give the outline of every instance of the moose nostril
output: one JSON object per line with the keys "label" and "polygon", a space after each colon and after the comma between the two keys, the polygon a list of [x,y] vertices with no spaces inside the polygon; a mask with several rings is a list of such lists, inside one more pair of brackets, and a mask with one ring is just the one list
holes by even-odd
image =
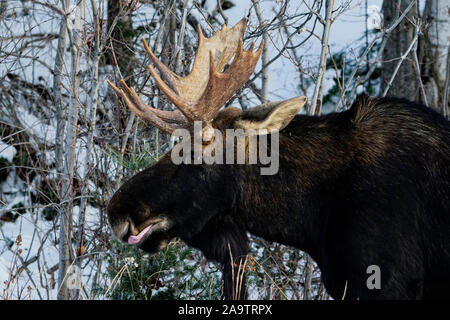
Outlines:
{"label": "moose nostril", "polygon": [[119,237],[123,242],[127,243],[130,236],[132,235],[136,235],[138,234],[138,230],[136,229],[134,224],[132,220],[130,219],[128,219],[123,226],[122,232],[120,237]]}
{"label": "moose nostril", "polygon": [[127,243],[128,239],[131,234],[129,231],[129,228],[127,232],[127,233],[122,236],[121,240],[126,243]]}
{"label": "moose nostril", "polygon": [[126,227],[125,227],[121,237],[120,239],[124,242],[127,243],[128,239],[132,233],[132,226],[130,222],[128,220],[126,223]]}
{"label": "moose nostril", "polygon": [[114,223],[111,223],[111,226],[113,233],[117,239],[127,242],[127,240],[131,231],[130,224],[131,223],[127,220],[123,221]]}

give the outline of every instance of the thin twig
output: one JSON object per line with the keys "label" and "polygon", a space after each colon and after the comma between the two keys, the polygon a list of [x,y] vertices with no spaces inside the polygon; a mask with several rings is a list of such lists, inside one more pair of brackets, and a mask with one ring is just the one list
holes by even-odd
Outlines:
{"label": "thin twig", "polygon": [[268,43],[268,34],[265,22],[262,11],[259,4],[259,0],[252,0],[252,1],[260,26],[263,30],[263,36],[264,46],[262,54],[262,66],[261,73],[262,71],[261,84],[261,91],[263,103],[267,101],[268,95],[268,74],[269,70],[268,65],[269,60]]}
{"label": "thin twig", "polygon": [[[327,0],[325,6],[326,12],[324,28],[322,38],[322,48],[320,58],[317,81],[308,111],[309,115],[317,114],[318,116],[321,112],[321,110],[323,91],[323,84],[325,75],[326,61],[327,54],[328,50],[328,41],[331,27],[332,19],[332,15],[334,4],[334,0]],[[320,101],[320,105],[317,106],[318,101]]]}
{"label": "thin twig", "polygon": [[443,113],[444,117],[449,118],[449,112],[448,107],[449,109],[448,102],[448,97],[450,88],[449,88],[450,68],[450,45],[448,46],[447,55],[447,60],[446,73],[444,85],[443,107]]}
{"label": "thin twig", "polygon": [[217,0],[217,7],[222,18],[223,18],[225,25],[228,25],[228,17],[224,14],[222,6],[222,1],[224,0]]}
{"label": "thin twig", "polygon": [[415,70],[417,82],[418,83],[421,94],[422,95],[423,103],[428,106],[428,102],[421,75],[420,67],[417,52],[418,43],[417,40],[412,51],[413,59],[413,65]]}
{"label": "thin twig", "polygon": [[392,84],[394,79],[397,74],[400,67],[403,61],[405,60],[409,53],[415,45],[418,38],[419,32],[416,31],[415,35],[411,43],[405,52],[403,53],[398,62],[384,91],[383,92],[382,97],[385,97]]}

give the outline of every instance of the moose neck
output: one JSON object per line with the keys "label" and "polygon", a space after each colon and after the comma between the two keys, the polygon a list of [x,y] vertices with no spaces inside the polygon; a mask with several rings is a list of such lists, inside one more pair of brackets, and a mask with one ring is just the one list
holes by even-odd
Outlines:
{"label": "moose neck", "polygon": [[343,119],[350,116],[348,112],[318,117],[297,116],[287,128],[280,133],[279,142],[279,172],[274,175],[261,176],[258,166],[247,166],[238,170],[242,170],[238,175],[239,194],[235,196],[240,200],[237,216],[242,219],[248,231],[267,240],[297,247],[310,253],[316,261],[320,262],[321,244],[329,229],[330,215],[338,210],[339,199],[343,196],[344,189],[339,190],[341,182],[345,180],[346,173],[352,162],[352,151],[348,122]]}

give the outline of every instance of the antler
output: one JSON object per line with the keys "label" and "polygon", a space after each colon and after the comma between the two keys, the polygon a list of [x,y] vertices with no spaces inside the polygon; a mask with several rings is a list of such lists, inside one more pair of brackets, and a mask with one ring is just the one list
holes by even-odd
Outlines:
{"label": "antler", "polygon": [[[199,38],[198,48],[191,73],[185,77],[178,76],[169,69],[156,57],[148,46],[144,38],[142,40],[146,51],[155,66],[161,73],[161,77],[150,64],[149,71],[160,88],[177,107],[180,111],[165,111],[153,108],[144,103],[137,94],[134,89],[130,88],[121,80],[124,90],[117,87],[109,81],[107,82],[117,94],[122,97],[129,108],[138,116],[148,121],[160,129],[169,133],[178,128],[190,128],[193,121],[200,120],[209,123],[213,120],[218,111],[232,95],[247,82],[255,68],[263,47],[262,41],[257,51],[253,52],[254,46],[253,42],[247,52],[242,49],[242,38],[248,20],[244,18],[231,29],[224,26],[210,38],[205,38],[199,25]],[[221,72],[233,56],[235,56],[233,61],[225,72]]]}

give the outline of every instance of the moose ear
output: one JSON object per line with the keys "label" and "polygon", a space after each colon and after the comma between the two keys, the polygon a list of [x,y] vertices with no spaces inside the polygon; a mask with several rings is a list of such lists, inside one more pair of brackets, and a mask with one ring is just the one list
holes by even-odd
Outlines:
{"label": "moose ear", "polygon": [[246,130],[253,130],[257,132],[261,132],[270,133],[275,131],[279,131],[286,127],[294,117],[306,103],[308,99],[304,96],[298,97],[279,102],[272,102],[257,106],[243,111],[239,119],[235,123],[235,127]]}

